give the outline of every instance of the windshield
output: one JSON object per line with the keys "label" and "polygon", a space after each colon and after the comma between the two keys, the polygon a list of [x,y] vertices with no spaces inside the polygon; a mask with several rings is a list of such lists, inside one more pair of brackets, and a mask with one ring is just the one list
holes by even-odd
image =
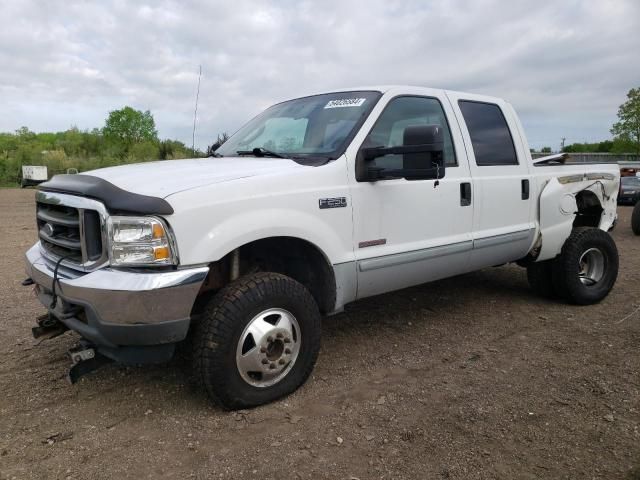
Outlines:
{"label": "windshield", "polygon": [[381,93],[370,91],[351,91],[318,95],[291,100],[272,106],[251,120],[216,150],[216,154],[224,156],[250,155],[261,156],[279,156],[296,159],[317,158],[333,159],[340,156],[381,95]]}
{"label": "windshield", "polygon": [[640,186],[640,178],[638,177],[631,176],[627,177],[621,177],[621,181],[622,185],[627,186]]}

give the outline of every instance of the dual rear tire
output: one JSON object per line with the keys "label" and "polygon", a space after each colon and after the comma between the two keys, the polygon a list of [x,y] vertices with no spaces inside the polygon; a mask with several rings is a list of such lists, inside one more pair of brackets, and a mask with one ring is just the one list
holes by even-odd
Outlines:
{"label": "dual rear tire", "polygon": [[586,227],[582,227],[574,229],[565,242],[559,256],[553,259],[530,264],[527,268],[527,275],[530,285],[534,291],[547,298],[559,298],[574,304],[585,305],[597,303],[607,296],[617,279],[619,262],[617,248],[614,241],[608,233],[596,228]]}

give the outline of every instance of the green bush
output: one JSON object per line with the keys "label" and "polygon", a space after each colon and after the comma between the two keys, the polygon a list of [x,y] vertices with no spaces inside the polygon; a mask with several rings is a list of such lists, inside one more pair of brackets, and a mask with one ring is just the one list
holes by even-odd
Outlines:
{"label": "green bush", "polygon": [[[193,158],[192,151],[181,142],[173,140],[161,140],[144,138],[134,142],[130,138],[122,140],[112,136],[107,139],[99,128],[88,131],[80,131],[75,126],[64,132],[35,133],[23,126],[14,133],[0,133],[0,185],[15,185],[19,183],[22,165],[47,165],[49,176],[59,173],[64,173],[69,168],[76,168],[79,172],[117,165],[167,159]],[[196,156],[203,156],[202,152],[196,151]]]}

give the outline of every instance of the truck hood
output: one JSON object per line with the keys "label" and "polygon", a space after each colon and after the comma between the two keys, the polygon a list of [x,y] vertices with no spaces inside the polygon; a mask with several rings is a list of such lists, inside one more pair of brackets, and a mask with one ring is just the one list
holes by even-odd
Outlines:
{"label": "truck hood", "polygon": [[172,194],[182,191],[217,183],[231,181],[242,178],[283,173],[295,169],[308,168],[288,159],[243,157],[225,157],[159,161],[137,164],[124,165],[85,172],[82,175],[90,175],[103,179],[124,190],[139,194],[164,198]]}

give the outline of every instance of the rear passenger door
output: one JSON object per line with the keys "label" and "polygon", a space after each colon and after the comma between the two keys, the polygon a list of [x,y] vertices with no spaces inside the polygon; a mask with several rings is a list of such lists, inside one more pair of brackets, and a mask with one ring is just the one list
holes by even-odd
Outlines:
{"label": "rear passenger door", "polygon": [[473,189],[473,248],[470,261],[474,268],[497,265],[518,259],[526,255],[532,243],[535,231],[532,174],[515,121],[515,114],[508,104],[500,100],[447,92],[460,126],[469,160]]}

